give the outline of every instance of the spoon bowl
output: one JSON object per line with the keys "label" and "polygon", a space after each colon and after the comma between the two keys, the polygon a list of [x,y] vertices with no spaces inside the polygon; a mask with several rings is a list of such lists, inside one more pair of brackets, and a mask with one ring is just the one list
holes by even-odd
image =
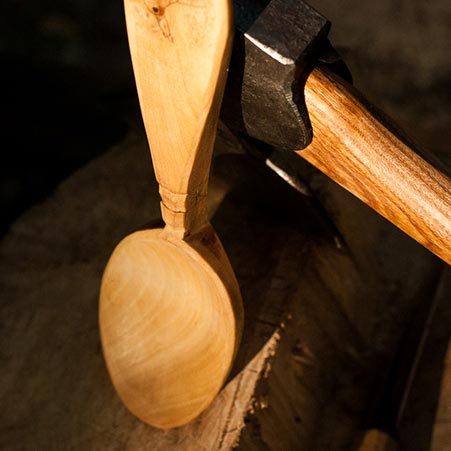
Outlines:
{"label": "spoon bowl", "polygon": [[[131,412],[144,421],[161,428],[175,427],[186,423],[195,417],[208,406],[221,388],[233,362],[237,341],[236,313],[233,308],[241,302],[236,282],[228,276],[226,284],[213,268],[219,264],[228,268],[228,260],[222,261],[211,254],[211,244],[207,249],[202,243],[206,233],[193,246],[182,240],[167,240],[162,229],[138,231],[122,240],[112,254],[103,276],[100,299],[100,320],[103,349],[112,381],[117,391]],[[212,229],[208,234],[216,241],[222,255],[222,247]]]}
{"label": "spoon bowl", "polygon": [[[212,228],[189,242],[166,238],[163,229],[140,231],[126,237],[115,249],[104,272],[100,300],[100,319],[102,343],[110,375],[117,392],[132,413],[144,421],[161,428],[175,427],[189,422],[208,406],[221,388],[232,365],[237,343],[237,320],[241,315],[237,311],[241,302],[238,287],[230,269],[221,275],[213,268],[230,268],[227,258]],[[211,253],[213,239],[217,252]],[[209,237],[207,247],[202,243]]]}

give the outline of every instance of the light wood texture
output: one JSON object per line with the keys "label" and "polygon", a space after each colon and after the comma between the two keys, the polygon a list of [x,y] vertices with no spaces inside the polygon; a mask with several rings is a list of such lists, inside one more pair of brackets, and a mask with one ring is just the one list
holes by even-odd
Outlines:
{"label": "light wood texture", "polygon": [[130,49],[141,109],[149,141],[156,176],[159,183],[164,218],[167,226],[178,230],[182,235],[201,227],[208,221],[205,206],[211,155],[216,132],[220,104],[223,93],[230,53],[232,12],[229,0],[125,0],[125,10]]}
{"label": "light wood texture", "polygon": [[228,0],[201,1],[197,2],[126,0],[125,6],[131,53],[141,107],[161,196],[161,211],[166,225],[164,229],[140,231],[125,238],[113,252],[104,273],[100,296],[100,327],[104,354],[113,383],[121,398],[130,411],[147,423],[162,428],[176,427],[191,421],[210,404],[221,388],[230,370],[241,334],[242,310],[240,293],[234,274],[224,250],[208,220],[206,198],[210,162],[229,57],[231,12]]}
{"label": "light wood texture", "polygon": [[346,86],[335,77],[324,70],[314,69],[307,80],[305,88],[305,98],[314,134],[312,144],[297,153],[315,166],[445,261],[451,264],[451,184],[449,178],[435,169],[421,158],[402,142],[371,114],[352,92],[350,87]]}
{"label": "light wood texture", "polygon": [[104,274],[101,291],[100,320],[102,340],[105,357],[112,380],[121,398],[130,410],[145,422],[163,428],[178,426],[191,420],[207,407],[219,391],[231,367],[237,343],[238,333],[233,307],[241,298],[232,274],[224,270],[227,258],[213,231],[204,231],[202,237],[196,236],[196,240],[208,239],[208,249],[196,249],[196,244],[189,244],[183,241],[175,242],[162,238],[162,230],[154,229],[137,232],[127,237],[118,245],[110,259]]}

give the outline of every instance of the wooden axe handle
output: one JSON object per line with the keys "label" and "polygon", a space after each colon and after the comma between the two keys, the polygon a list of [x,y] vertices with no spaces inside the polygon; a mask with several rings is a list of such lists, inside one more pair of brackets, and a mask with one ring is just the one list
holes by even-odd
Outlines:
{"label": "wooden axe handle", "polygon": [[405,144],[365,107],[351,87],[337,77],[323,69],[315,68],[308,77],[305,88],[305,99],[314,134],[312,142],[306,149],[296,152],[301,156],[424,246],[449,264],[451,263],[451,180],[424,160]]}

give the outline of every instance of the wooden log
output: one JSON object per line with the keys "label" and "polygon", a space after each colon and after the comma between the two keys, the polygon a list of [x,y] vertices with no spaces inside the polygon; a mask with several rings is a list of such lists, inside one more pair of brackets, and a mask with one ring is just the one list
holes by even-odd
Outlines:
{"label": "wooden log", "polygon": [[[25,215],[2,243],[0,280],[3,298],[2,321],[4,328],[3,363],[0,374],[0,398],[2,402],[0,446],[5,449],[140,449],[163,450],[257,449],[349,449],[385,379],[399,339],[412,311],[434,284],[438,260],[337,186],[315,172],[312,182],[329,209],[333,205],[335,222],[343,246],[337,248],[334,229],[317,220],[317,212],[302,197],[270,171],[241,156],[222,156],[217,158],[212,182],[232,187],[215,213],[214,223],[223,240],[239,280],[245,304],[246,326],[241,349],[233,372],[217,399],[201,417],[184,427],[164,432],[144,425],[126,410],[112,388],[101,354],[97,322],[97,293],[103,268],[111,248],[120,238],[158,214],[158,197],[149,195],[156,183],[149,190],[148,165],[135,165],[138,157],[146,158],[147,149],[142,136],[129,141],[97,160],[63,184],[54,197]],[[235,147],[228,137],[221,136],[222,147]],[[86,215],[86,204],[95,206]]]}

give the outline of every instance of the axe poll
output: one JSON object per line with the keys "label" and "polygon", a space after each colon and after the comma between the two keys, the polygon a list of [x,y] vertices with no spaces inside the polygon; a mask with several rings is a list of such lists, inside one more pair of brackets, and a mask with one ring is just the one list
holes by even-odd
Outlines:
{"label": "axe poll", "polygon": [[302,0],[236,0],[235,5],[237,29],[230,71],[221,116],[224,123],[237,134],[255,139],[260,145],[296,153],[357,197],[446,262],[451,264],[451,183],[447,176],[416,153],[401,134],[351,86],[349,72],[327,39],[330,22]]}

